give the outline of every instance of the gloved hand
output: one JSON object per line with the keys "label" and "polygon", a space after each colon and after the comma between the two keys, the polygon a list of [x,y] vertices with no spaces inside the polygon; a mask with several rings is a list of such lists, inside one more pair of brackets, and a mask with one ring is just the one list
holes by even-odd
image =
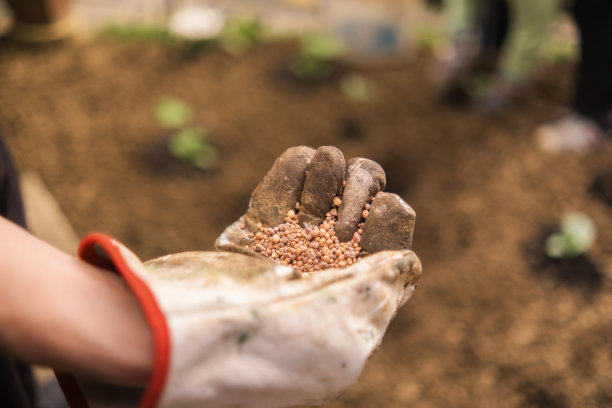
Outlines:
{"label": "gloved hand", "polygon": [[[370,204],[369,213],[363,213],[364,206],[385,186],[384,172],[376,162],[361,158],[349,160],[347,168],[341,151],[332,147],[293,147],[282,154],[253,193],[246,214],[226,229],[217,240],[215,252],[189,252],[170,255],[143,263],[123,245],[101,233],[89,236],[81,243],[80,256],[91,263],[120,272],[139,300],[154,334],[155,362],[153,373],[146,389],[118,387],[59,373],[58,378],[71,404],[126,406],[208,407],[282,407],[300,404],[320,404],[338,395],[355,382],[369,356],[376,350],[391,319],[412,294],[421,273],[420,261],[410,249],[414,224],[414,211],[395,194],[382,193]],[[281,225],[299,201],[301,206],[297,215],[300,224],[308,228],[306,234],[325,220],[334,199],[342,189],[342,203],[336,211],[335,234],[341,240],[360,244],[362,258],[348,267],[324,269],[304,276],[290,267],[265,259],[257,249],[254,240],[261,228]],[[359,224],[365,214],[366,220],[359,233]]]}

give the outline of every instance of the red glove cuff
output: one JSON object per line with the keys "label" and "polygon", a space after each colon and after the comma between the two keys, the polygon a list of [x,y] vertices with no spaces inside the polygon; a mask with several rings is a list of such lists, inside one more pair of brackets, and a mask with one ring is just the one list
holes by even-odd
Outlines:
{"label": "red glove cuff", "polygon": [[[151,328],[154,339],[154,366],[145,391],[139,405],[143,408],[156,406],[160,398],[165,385],[170,363],[170,337],[166,320],[153,294],[149,288],[132,270],[119,249],[119,244],[109,236],[99,233],[95,233],[87,236],[81,241],[78,252],[79,258],[95,266],[120,274],[124,279],[138,300],[143,310],[146,319]],[[77,380],[72,374],[56,371],[55,372],[61,388],[69,404],[73,408],[89,407],[87,400],[78,384]]]}

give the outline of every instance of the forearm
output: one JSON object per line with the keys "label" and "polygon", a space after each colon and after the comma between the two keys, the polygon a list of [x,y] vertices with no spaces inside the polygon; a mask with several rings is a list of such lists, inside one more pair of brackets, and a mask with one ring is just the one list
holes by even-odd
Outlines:
{"label": "forearm", "polygon": [[0,217],[0,348],[27,362],[49,366],[94,378],[103,381],[129,385],[145,384],[152,365],[153,355],[152,336],[138,302],[120,278],[63,253],[29,234],[24,230]]}

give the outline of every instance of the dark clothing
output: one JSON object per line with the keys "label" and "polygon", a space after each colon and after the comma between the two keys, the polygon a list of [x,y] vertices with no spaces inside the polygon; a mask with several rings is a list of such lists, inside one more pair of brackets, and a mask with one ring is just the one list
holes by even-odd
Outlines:
{"label": "dark clothing", "polygon": [[[30,408],[35,406],[35,387],[32,373],[29,366],[12,358],[0,356],[0,407]],[[6,147],[0,138],[0,215],[25,228],[25,216],[16,173]]]}
{"label": "dark clothing", "polygon": [[480,44],[482,52],[495,55],[499,53],[503,45],[509,30],[510,20],[510,14],[508,5],[505,0],[489,0],[482,3],[482,9],[480,18],[481,30],[481,39]]}
{"label": "dark clothing", "polygon": [[26,226],[24,210],[16,173],[7,149],[3,143],[0,134],[0,215],[25,228]]}
{"label": "dark clothing", "polygon": [[4,407],[19,408],[31,408],[35,406],[35,389],[33,377],[31,370],[29,366],[12,358],[4,357],[0,357],[0,405]]}
{"label": "dark clothing", "polygon": [[595,120],[605,129],[612,129],[612,0],[577,0],[572,7],[572,13],[580,31],[580,37],[581,57],[578,69],[577,81],[573,104],[574,109],[586,117]]}

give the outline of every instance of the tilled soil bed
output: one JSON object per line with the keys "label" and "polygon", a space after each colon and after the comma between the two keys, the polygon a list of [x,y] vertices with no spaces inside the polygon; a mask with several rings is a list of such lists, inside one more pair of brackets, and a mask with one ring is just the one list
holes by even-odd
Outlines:
{"label": "tilled soil bed", "polygon": [[[612,405],[612,206],[592,189],[596,178],[612,165],[610,145],[590,156],[550,156],[537,150],[530,133],[539,122],[552,118],[570,96],[573,67],[560,67],[547,71],[515,106],[503,115],[485,116],[439,104],[429,78],[429,59],[416,56],[401,66],[360,72],[376,86],[375,100],[361,104],[345,100],[338,85],[338,78],[348,67],[321,83],[296,82],[284,69],[295,48],[290,44],[263,45],[238,58],[213,49],[187,59],[176,49],[159,44],[98,42],[25,49],[0,42],[0,127],[21,171],[37,170],[80,235],[102,230],[124,242],[144,260],[177,251],[210,249],[221,230],[245,211],[250,193],[280,153],[292,145],[336,145],[347,157],[362,156],[378,161],[387,172],[388,190],[399,194],[417,211],[414,245],[425,271],[416,294],[393,321],[379,351],[372,357],[358,383],[330,407],[603,407]],[[163,154],[164,133],[151,116],[156,99],[166,94],[180,98],[196,107],[196,120],[211,131],[211,139],[220,151],[220,164],[209,173],[190,168]],[[597,242],[584,261],[560,266],[543,258],[541,237],[570,209],[590,213],[599,228]]]}

